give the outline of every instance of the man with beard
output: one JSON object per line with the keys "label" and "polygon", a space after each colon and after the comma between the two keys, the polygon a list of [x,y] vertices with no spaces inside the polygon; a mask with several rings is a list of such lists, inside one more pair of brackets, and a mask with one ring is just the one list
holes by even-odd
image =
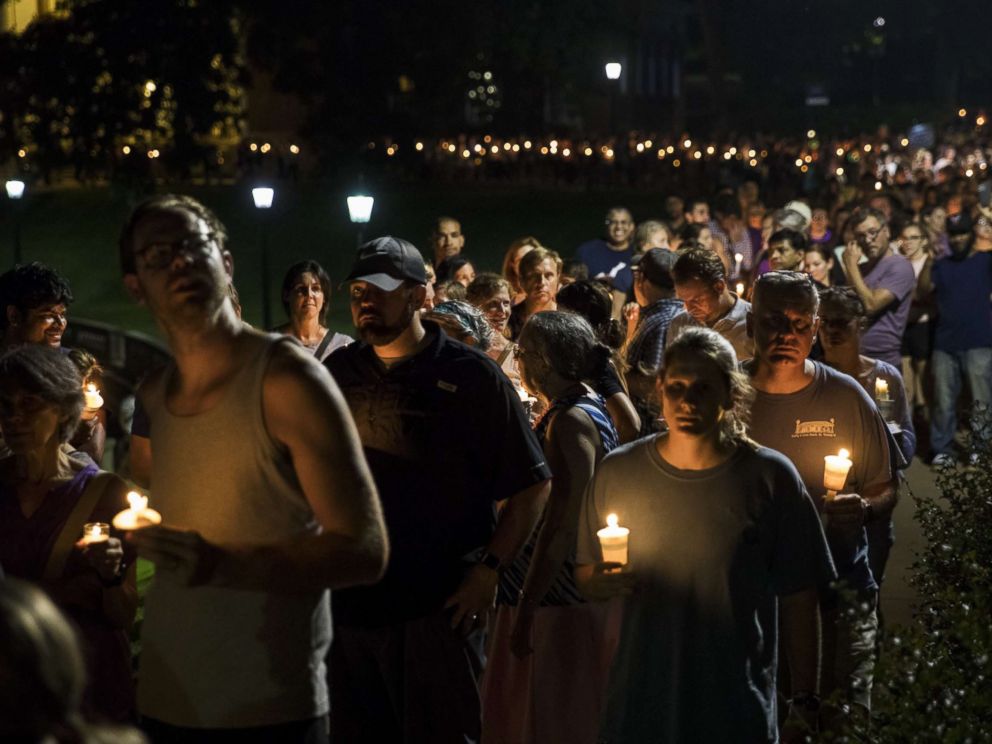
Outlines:
{"label": "man with beard", "polygon": [[[845,702],[853,704],[855,713],[867,715],[870,705],[877,626],[875,611],[877,585],[869,567],[866,524],[891,514],[896,494],[885,425],[868,395],[855,380],[808,358],[819,326],[817,292],[807,274],[775,270],[761,276],[755,286],[746,328],[754,340],[754,359],[744,365],[755,391],[749,433],[759,444],[782,452],[793,462],[825,522],[825,534],[843,591],[836,594],[824,592],[822,610],[823,652],[821,692],[825,698],[838,691]],[[831,498],[824,493],[824,456],[837,454],[843,447],[854,461],[844,490]],[[808,703],[812,690],[793,690],[793,697],[804,693]]]}
{"label": "man with beard", "polygon": [[872,207],[859,207],[852,215],[849,222],[855,237],[845,248],[842,254],[843,267],[849,282],[864,303],[869,317],[869,326],[862,336],[862,354],[887,362],[899,369],[901,364],[901,346],[916,283],[916,277],[911,263],[890,245],[890,230],[884,214]]}
{"label": "man with beard", "polygon": [[[334,595],[335,641],[332,652],[332,733],[336,741],[478,741],[481,723],[478,678],[481,671],[481,628],[493,603],[500,574],[514,559],[533,528],[548,496],[550,473],[516,394],[496,365],[483,354],[445,336],[438,326],[421,318],[426,279],[421,253],[410,243],[394,237],[380,237],[362,246],[348,276],[351,310],[361,341],[334,352],[325,362],[348,400],[382,500],[393,552],[384,579],[376,586],[339,592]],[[495,521],[497,502],[505,503]]]}
{"label": "man with beard", "polygon": [[588,268],[589,277],[605,281],[624,298],[631,289],[633,279],[630,267],[635,250],[633,239],[635,224],[630,211],[623,207],[614,207],[608,211],[605,221],[606,231],[606,240],[597,238],[580,245],[575,254],[576,259]]}
{"label": "man with beard", "polygon": [[[992,317],[989,310],[989,298],[992,293],[992,252],[979,249],[978,242],[992,240],[992,210],[986,208],[973,226],[968,214],[947,220],[951,254],[926,265],[921,273],[918,292],[924,297],[933,294],[936,300],[937,312],[933,356],[934,391],[931,424],[931,444],[935,455],[933,462],[937,467],[954,463],[953,445],[957,427],[956,412],[962,377],[966,377],[973,401],[986,406],[992,405]],[[976,417],[972,421],[973,430],[985,438],[989,438],[988,423]]]}
{"label": "man with beard", "polygon": [[311,354],[287,336],[257,332],[238,319],[228,289],[234,265],[223,224],[204,205],[187,196],[161,194],[137,206],[122,232],[119,247],[125,288],[134,299],[149,308],[174,354],[174,361],[147,377],[138,393],[151,421],[152,469],[155,503],[165,523],[136,530],[127,536],[140,555],[156,563],[156,577],[146,599],[137,697],[143,726],[154,742],[325,742],[328,698],[325,664],[331,629],[328,589],[376,581],[382,574],[388,552],[380,504],[349,413],[333,380]]}

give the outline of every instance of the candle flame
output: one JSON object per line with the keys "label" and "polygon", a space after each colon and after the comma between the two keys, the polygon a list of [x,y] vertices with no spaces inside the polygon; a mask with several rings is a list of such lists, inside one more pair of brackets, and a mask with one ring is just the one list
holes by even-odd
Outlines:
{"label": "candle flame", "polygon": [[89,393],[93,393],[97,392],[97,388],[95,384],[93,383],[88,383],[85,388],[85,391]]}
{"label": "candle flame", "polygon": [[618,527],[618,518],[616,514],[612,514],[612,513],[607,516],[607,525],[612,528]]}
{"label": "candle flame", "polygon": [[134,491],[128,492],[126,497],[132,511],[138,512],[144,510],[147,506],[147,498]]}
{"label": "candle flame", "polygon": [[838,455],[838,456],[842,458],[847,459],[849,458],[850,454],[847,449],[840,449]]}

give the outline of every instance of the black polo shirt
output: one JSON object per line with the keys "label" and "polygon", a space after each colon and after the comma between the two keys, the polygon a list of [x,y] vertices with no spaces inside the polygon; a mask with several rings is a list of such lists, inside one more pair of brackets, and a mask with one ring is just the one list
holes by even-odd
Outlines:
{"label": "black polo shirt", "polygon": [[447,337],[437,326],[427,321],[428,346],[413,357],[386,369],[370,345],[360,341],[333,352],[325,362],[349,404],[382,502],[391,546],[390,560],[384,579],[377,585],[334,592],[335,622],[345,625],[374,626],[394,623],[440,611],[470,565],[462,557],[488,544],[495,526],[495,503],[549,478],[550,473],[516,392],[494,362],[480,352]]}

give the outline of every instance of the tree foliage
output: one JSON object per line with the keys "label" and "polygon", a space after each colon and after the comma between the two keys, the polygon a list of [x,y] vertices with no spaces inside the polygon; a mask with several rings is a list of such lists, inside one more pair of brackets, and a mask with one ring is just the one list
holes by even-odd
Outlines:
{"label": "tree foliage", "polygon": [[239,21],[227,3],[190,0],[69,0],[61,4],[59,12],[39,18],[20,35],[4,37],[2,97],[0,101],[1,145],[8,155],[24,149],[27,159],[43,173],[70,166],[82,177],[121,170],[142,172],[158,156],[182,174],[198,163],[210,164],[215,144],[236,139],[242,130],[245,106],[244,71],[240,49]]}

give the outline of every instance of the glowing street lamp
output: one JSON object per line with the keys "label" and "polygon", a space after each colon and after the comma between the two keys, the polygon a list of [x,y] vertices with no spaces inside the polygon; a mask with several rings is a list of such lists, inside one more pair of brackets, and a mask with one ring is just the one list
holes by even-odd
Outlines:
{"label": "glowing street lamp", "polygon": [[263,329],[268,330],[272,327],[269,292],[269,266],[266,212],[273,206],[275,190],[270,187],[257,187],[252,189],[252,196],[255,207],[259,214],[261,225],[260,233],[261,249],[260,253],[261,271],[261,286]]}
{"label": "glowing street lamp", "polygon": [[[21,243],[21,237],[20,210],[16,203],[13,210],[14,214],[13,225],[14,230],[13,243],[13,256],[15,265],[21,263],[22,256]],[[24,195],[26,186],[24,181],[17,179],[6,180],[5,186],[6,192],[9,199],[15,202],[20,202]]]}
{"label": "glowing street lamp", "polygon": [[24,181],[14,179],[6,181],[5,185],[7,196],[12,200],[19,200],[23,197],[26,187]]}
{"label": "glowing street lamp", "polygon": [[617,105],[616,100],[617,94],[617,90],[622,72],[622,64],[617,61],[609,61],[604,66],[607,79],[610,81],[610,131],[611,135],[615,133],[616,129],[616,111]]}
{"label": "glowing street lamp", "polygon": [[370,220],[374,204],[374,197],[362,194],[354,194],[347,197],[347,203],[350,221],[354,224],[358,226],[358,245],[361,246],[363,242],[363,225],[367,224]]}

